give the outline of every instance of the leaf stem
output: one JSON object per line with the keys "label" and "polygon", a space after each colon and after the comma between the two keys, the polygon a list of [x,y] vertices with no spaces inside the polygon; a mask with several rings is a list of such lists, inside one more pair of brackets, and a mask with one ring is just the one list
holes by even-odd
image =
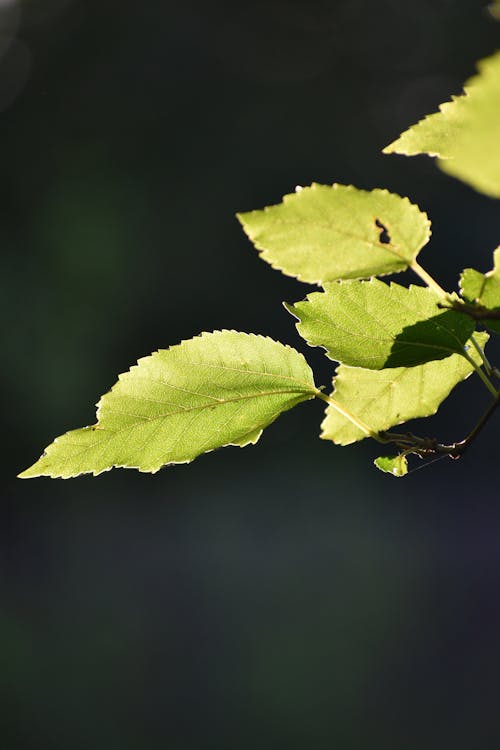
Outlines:
{"label": "leaf stem", "polygon": [[494,398],[498,398],[500,394],[495,388],[487,376],[480,367],[473,359],[464,349],[463,355],[467,360],[474,368],[477,374],[483,382]]}
{"label": "leaf stem", "polygon": [[487,375],[491,376],[493,372],[493,369],[482,348],[478,343],[473,334],[470,340],[481,358],[483,362]]}
{"label": "leaf stem", "polygon": [[443,298],[447,298],[448,294],[418,262],[415,259],[410,265],[410,267],[414,272],[427,286],[435,291],[439,296]]}
{"label": "leaf stem", "polygon": [[[425,283],[428,287],[436,292],[442,298],[448,298],[448,294],[422,266],[415,260],[409,266]],[[480,366],[472,359],[464,349],[463,354],[472,366],[485,385],[496,399],[499,394],[487,376],[482,370]],[[480,356],[483,362],[488,375],[492,375],[493,369],[485,355],[483,350],[477,342],[473,335],[471,338],[471,342]]]}
{"label": "leaf stem", "polygon": [[343,406],[337,402],[334,398],[325,394],[318,390],[315,395],[322,400],[331,406],[362,431],[366,435],[380,442],[381,441],[378,433],[372,430],[361,420],[350,412]]}
{"label": "leaf stem", "polygon": [[483,428],[496,409],[500,404],[500,391],[496,398],[484,413],[466,438],[457,445],[462,446],[461,450],[462,454],[465,449],[476,437]]}
{"label": "leaf stem", "polygon": [[455,300],[449,300],[449,304],[444,306],[444,307],[462,312],[475,320],[483,321],[484,320],[500,320],[500,309],[496,308],[490,309],[476,303],[472,304],[460,299]]}

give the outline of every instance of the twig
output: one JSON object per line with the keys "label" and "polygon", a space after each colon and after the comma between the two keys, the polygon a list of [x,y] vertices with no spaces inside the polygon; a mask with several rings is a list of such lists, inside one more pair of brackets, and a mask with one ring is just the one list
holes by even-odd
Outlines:
{"label": "twig", "polygon": [[443,303],[438,303],[438,307],[445,309],[451,309],[463,313],[476,320],[500,320],[500,308],[489,309],[479,304],[473,304],[458,300],[450,300],[447,304]]}
{"label": "twig", "polygon": [[500,392],[490,404],[477,423],[465,439],[451,444],[445,444],[441,443],[435,438],[421,437],[408,433],[401,433],[382,432],[378,435],[381,441],[394,443],[400,449],[407,453],[413,453],[423,457],[446,455],[453,459],[459,459],[484,427],[500,404]]}

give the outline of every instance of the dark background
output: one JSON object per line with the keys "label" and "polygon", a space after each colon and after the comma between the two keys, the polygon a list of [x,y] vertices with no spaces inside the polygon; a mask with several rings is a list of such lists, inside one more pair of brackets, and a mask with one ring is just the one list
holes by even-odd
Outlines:
{"label": "dark background", "polygon": [[[206,330],[224,327],[267,334],[302,350],[326,385],[332,368],[318,350],[306,349],[280,302],[301,300],[310,287],[279,275],[258,259],[233,215],[277,201],[298,184],[340,181],[364,188],[383,187],[411,196],[433,219],[433,238],[420,260],[445,287],[454,288],[465,264],[487,271],[500,236],[500,204],[441,174],[430,159],[383,156],[379,151],[402,130],[460,89],[478,61],[500,47],[500,30],[479,1],[269,0],[255,3],[49,0],[0,0],[0,243],[2,258],[4,499],[0,529],[0,732],[2,748],[73,750],[352,748],[497,748],[500,741],[500,494],[498,490],[498,423],[493,422],[461,462],[443,460],[400,481],[378,473],[371,464],[378,447],[370,441],[342,450],[317,439],[322,404],[306,404],[281,417],[254,448],[224,449],[152,476],[125,471],[67,481],[14,479],[58,433],[94,422],[94,403],[137,358]],[[461,439],[489,399],[483,387],[469,382],[458,387],[435,422],[414,427],[447,440]]]}

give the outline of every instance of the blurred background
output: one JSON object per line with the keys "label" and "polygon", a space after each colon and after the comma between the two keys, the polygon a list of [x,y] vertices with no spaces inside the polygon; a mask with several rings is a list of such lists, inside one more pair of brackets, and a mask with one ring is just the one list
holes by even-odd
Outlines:
{"label": "blurred background", "polygon": [[[306,348],[280,302],[301,300],[311,288],[275,272],[258,258],[234,217],[235,211],[259,208],[312,181],[352,183],[361,188],[386,187],[416,201],[433,220],[433,238],[420,260],[445,288],[454,288],[464,265],[487,271],[500,236],[500,204],[441,174],[430,159],[383,156],[380,150],[405,128],[457,92],[478,61],[500,47],[500,26],[478,0],[378,0],[274,0],[239,4],[216,1],[0,0],[0,227],[3,339],[3,494],[0,539],[0,729],[5,750],[147,750],[355,748],[494,748],[500,741],[500,493],[498,489],[498,421],[491,423],[461,462],[442,461],[398,481],[371,466],[378,447],[368,441],[344,450],[317,439],[322,404],[305,404],[280,418],[254,447],[224,449],[152,476],[124,471],[66,481],[14,479],[58,433],[94,422],[95,402],[136,359],[204,331],[223,327],[266,334],[301,349],[315,369],[318,383],[329,384],[333,370],[320,351]],[[453,441],[464,436],[489,399],[483,386],[468,382],[459,386],[433,423],[414,424],[415,431]]]}

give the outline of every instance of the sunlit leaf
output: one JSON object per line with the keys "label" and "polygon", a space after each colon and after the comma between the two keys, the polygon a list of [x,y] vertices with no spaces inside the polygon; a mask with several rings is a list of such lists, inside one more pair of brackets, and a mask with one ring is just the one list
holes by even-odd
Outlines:
{"label": "sunlit leaf", "polygon": [[98,474],[113,467],[136,468],[145,472],[157,472],[163,465],[189,462],[202,453],[227,445],[245,446],[258,440],[263,429],[284,411],[316,395],[312,374],[303,356],[293,349],[268,338],[231,331],[218,331],[200,336],[142,359],[128,372],[120,376],[112,390],[103,397],[98,405],[96,425],[68,432],[55,440],[35,464],[19,476],[27,478],[43,475],[66,478],[85,473]]}
{"label": "sunlit leaf", "polygon": [[500,51],[478,64],[479,74],[467,81],[464,87],[464,94],[440,106],[440,111],[430,115],[405,131],[399,138],[384,149],[384,153],[396,153],[410,155],[425,153],[438,157],[438,163],[442,170],[468,183],[478,190],[494,197],[500,197]]}
{"label": "sunlit leaf", "polygon": [[[369,427],[373,433],[381,432],[411,419],[434,414],[441,403],[458,383],[468,377],[473,370],[473,366],[460,355],[455,354],[443,360],[430,362],[415,367],[388,369],[377,371],[340,365],[337,370],[334,385],[333,399]],[[363,439],[368,436],[331,405],[328,405],[322,427],[321,437],[341,445],[346,445]],[[483,347],[489,337],[486,333],[475,334],[476,341]],[[480,363],[479,354],[470,346],[469,353],[473,360]]]}
{"label": "sunlit leaf", "polygon": [[273,267],[306,282],[321,283],[341,279],[353,279],[388,274],[404,270],[414,261],[419,251],[428,241],[430,234],[430,223],[426,215],[407,199],[380,189],[369,191],[359,190],[353,187],[336,184],[330,186],[315,184],[298,189],[296,193],[285,196],[280,204],[238,215],[244,230],[257,249],[261,251],[261,257]]}
{"label": "sunlit leaf", "polygon": [[310,294],[304,301],[285,307],[300,320],[297,326],[298,332],[311,345],[324,347],[329,358],[349,365],[377,370],[387,367],[408,367],[447,357],[454,353],[461,353],[474,328],[473,320],[451,310],[444,311],[437,306],[441,299],[432,291],[423,287],[412,286],[408,289],[393,283],[388,285],[376,278],[369,281],[345,281],[325,284],[325,291]]}
{"label": "sunlit leaf", "polygon": [[408,463],[406,457],[401,454],[394,456],[382,456],[375,459],[374,462],[375,466],[383,472],[391,474],[398,477],[405,476],[408,472]]}

